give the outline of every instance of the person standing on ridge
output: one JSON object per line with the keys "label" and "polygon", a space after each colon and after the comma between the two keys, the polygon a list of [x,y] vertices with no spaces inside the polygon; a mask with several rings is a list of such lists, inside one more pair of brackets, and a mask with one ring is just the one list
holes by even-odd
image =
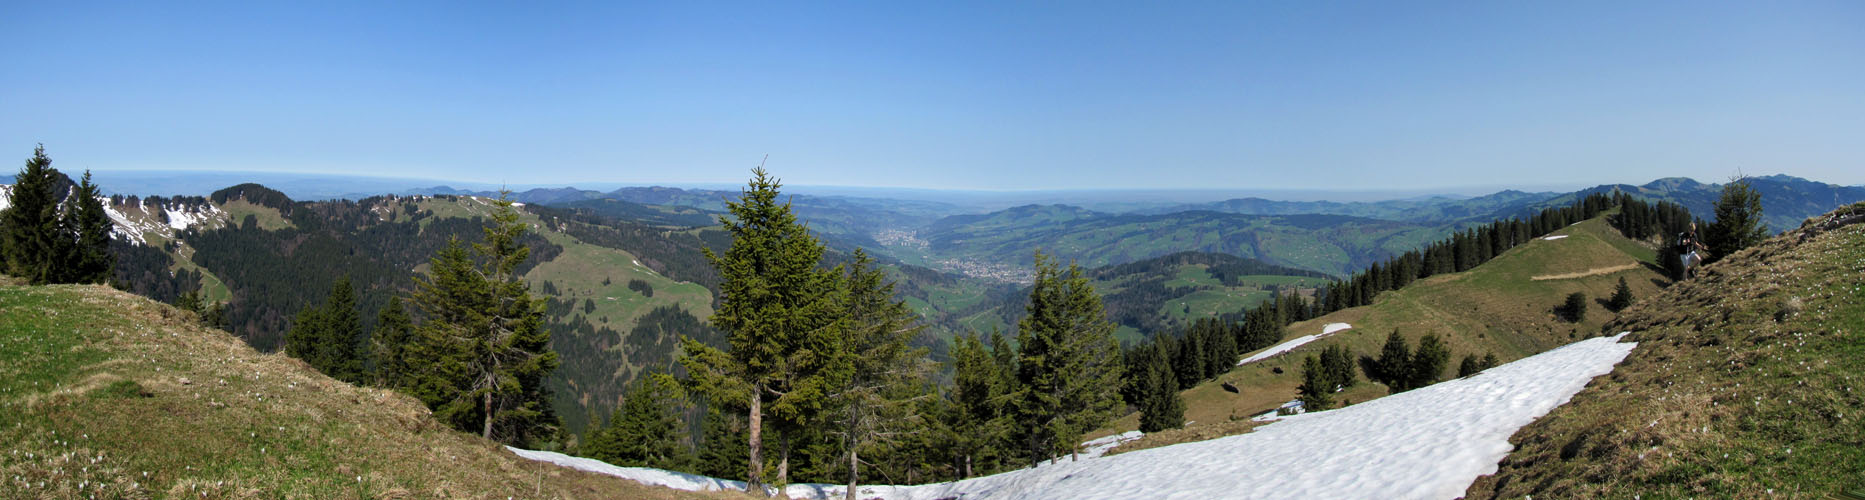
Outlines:
{"label": "person standing on ridge", "polygon": [[1679,279],[1688,279],[1694,275],[1695,271],[1701,264],[1703,258],[1699,250],[1707,252],[1708,248],[1702,243],[1698,235],[1695,222],[1691,222],[1687,230],[1679,234],[1677,240],[1677,249],[1682,265],[1682,275]]}

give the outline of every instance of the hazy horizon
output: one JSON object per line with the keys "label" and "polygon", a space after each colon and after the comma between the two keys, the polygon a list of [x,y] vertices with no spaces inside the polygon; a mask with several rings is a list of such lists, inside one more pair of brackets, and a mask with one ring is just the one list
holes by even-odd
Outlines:
{"label": "hazy horizon", "polygon": [[22,73],[1,83],[0,157],[23,158],[40,142],[65,170],[198,169],[475,179],[529,185],[621,178],[636,184],[736,184],[768,154],[768,168],[795,186],[877,186],[951,190],[1232,189],[1426,192],[1460,186],[1568,186],[1685,176],[1708,182],[1740,172],[1778,172],[1845,185],[1865,184],[1865,141],[1856,140],[1865,108],[1855,83],[1865,79],[1865,4],[1697,2],[1530,4],[1253,3],[1123,4],[612,4],[568,6],[393,3],[171,5],[16,3],[0,8],[12,22],[15,44],[3,58]]}

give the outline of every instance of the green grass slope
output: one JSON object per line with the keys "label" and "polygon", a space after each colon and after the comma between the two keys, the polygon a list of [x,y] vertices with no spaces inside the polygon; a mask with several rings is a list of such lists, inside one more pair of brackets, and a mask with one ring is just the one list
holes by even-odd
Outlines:
{"label": "green grass slope", "polygon": [[143,298],[97,286],[26,287],[0,284],[0,498],[722,498],[734,495],[700,495],[658,488],[521,459],[490,441],[439,426],[418,401],[396,392],[337,383],[289,356],[260,354],[226,332],[197,328],[194,316]]}
{"label": "green grass slope", "polygon": [[1865,491],[1865,250],[1865,203],[1855,204],[1707,267],[1699,279],[1683,282],[1631,307],[1606,329],[1633,332],[1627,339],[1640,343],[1610,375],[1596,380],[1568,403],[1519,431],[1510,441],[1517,447],[1500,465],[1496,474],[1478,479],[1466,498],[1635,498],[1770,498],[1839,498],[1840,491]]}
{"label": "green grass slope", "polygon": [[[1329,323],[1349,323],[1353,328],[1306,344],[1286,354],[1240,367],[1211,381],[1181,392],[1187,403],[1186,420],[1201,423],[1217,423],[1265,412],[1296,397],[1303,357],[1334,344],[1346,345],[1356,356],[1377,356],[1389,333],[1397,329],[1415,349],[1421,336],[1435,333],[1453,352],[1444,377],[1455,377],[1457,363],[1466,355],[1493,353],[1506,362],[1539,353],[1591,335],[1615,315],[1602,305],[1622,276],[1638,297],[1652,296],[1667,279],[1654,269],[1655,251],[1646,244],[1626,239],[1599,217],[1556,231],[1548,236],[1566,236],[1555,240],[1538,239],[1512,249],[1469,271],[1434,276],[1379,295],[1371,305],[1347,309],[1288,326],[1285,340],[1319,333]],[[1588,295],[1586,320],[1567,324],[1552,312],[1573,291]],[[1336,401],[1362,402],[1388,394],[1388,389],[1361,376],[1360,384],[1336,396]],[[1137,429],[1137,414],[1118,421],[1118,430]],[[1223,382],[1240,388],[1240,394],[1223,390]]]}

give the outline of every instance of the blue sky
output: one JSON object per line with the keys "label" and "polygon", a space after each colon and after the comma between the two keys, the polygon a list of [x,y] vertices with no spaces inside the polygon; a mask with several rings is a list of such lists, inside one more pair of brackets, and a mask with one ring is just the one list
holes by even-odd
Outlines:
{"label": "blue sky", "polygon": [[515,183],[737,183],[768,153],[772,170],[791,184],[971,189],[1153,188],[1417,189],[1459,186],[1576,186],[1682,176],[1717,182],[1736,172],[1791,174],[1841,184],[1865,184],[1865,7],[1862,2],[978,2],[704,2],[630,4],[335,2],[120,3],[9,2],[0,8],[7,32],[0,89],[0,147],[21,158],[42,141],[62,169],[168,169],[312,172]]}

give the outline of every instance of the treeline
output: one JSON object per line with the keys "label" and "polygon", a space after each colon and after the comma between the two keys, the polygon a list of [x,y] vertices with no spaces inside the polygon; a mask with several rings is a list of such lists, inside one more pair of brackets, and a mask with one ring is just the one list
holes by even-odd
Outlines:
{"label": "treeline", "polygon": [[34,285],[68,283],[102,284],[112,277],[116,257],[110,251],[110,234],[112,225],[100,200],[100,193],[88,170],[76,185],[54,168],[40,144],[15,177],[7,207],[0,211],[0,268],[9,274],[24,278]]}
{"label": "treeline", "polygon": [[1475,267],[1514,247],[1572,224],[1592,218],[1615,207],[1615,199],[1605,194],[1594,194],[1578,200],[1569,206],[1548,208],[1525,220],[1517,218],[1497,221],[1456,233],[1449,238],[1431,244],[1422,250],[1415,250],[1373,265],[1348,279],[1330,284],[1317,305],[1316,316],[1348,308],[1370,304],[1378,293],[1401,288],[1413,281],[1439,274],[1461,272]]}

